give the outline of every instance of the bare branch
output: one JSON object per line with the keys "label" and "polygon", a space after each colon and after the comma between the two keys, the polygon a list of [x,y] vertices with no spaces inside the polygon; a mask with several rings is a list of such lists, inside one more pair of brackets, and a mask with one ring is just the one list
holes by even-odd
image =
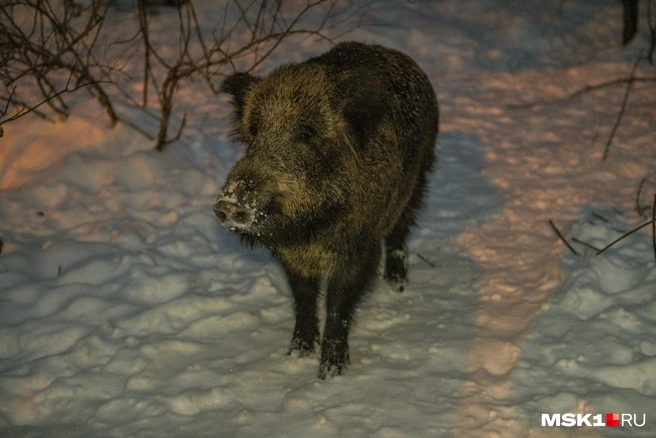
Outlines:
{"label": "bare branch", "polygon": [[652,237],[655,259],[656,261],[656,194],[655,194],[653,203],[652,212],[652,221],[651,219],[652,227]]}
{"label": "bare branch", "polygon": [[654,7],[653,0],[649,0],[647,6],[647,17],[648,25],[650,33],[650,46],[648,50],[648,55],[647,55],[649,63],[653,65],[654,61],[653,57],[656,49],[656,24],[652,20],[652,11]]}
{"label": "bare branch", "polygon": [[[49,103],[53,98],[57,98],[62,95],[68,93],[72,93],[82,88],[93,85],[90,83],[81,83],[71,88],[67,87],[62,90],[48,96],[36,104],[29,106],[23,104],[21,109],[15,114],[9,117],[4,120],[0,120],[0,126],[18,119],[36,110],[43,105]],[[4,118],[8,112],[8,109],[11,103],[16,103],[16,101],[12,98],[15,91],[15,86],[6,103],[5,108],[0,117],[0,119]]]}
{"label": "bare branch", "polygon": [[656,219],[656,218],[651,218],[653,219],[643,224],[624,234],[597,252],[594,256],[595,257],[596,257],[604,252],[608,249],[616,244],[622,240],[633,234],[643,228],[651,224],[653,224]]}
{"label": "bare branch", "polygon": [[572,253],[578,256],[578,252],[574,249],[564,237],[555,225],[551,219],[549,219],[549,223],[554,231],[555,231],[557,235],[570,250]]}
{"label": "bare branch", "polygon": [[605,88],[623,84],[633,84],[639,82],[656,82],[656,77],[637,77],[624,78],[620,78],[593,85],[589,85],[569,94],[558,98],[547,100],[539,100],[531,102],[511,104],[506,105],[506,109],[529,109],[541,105],[549,105],[576,98],[587,93]]}
{"label": "bare branch", "polygon": [[601,161],[605,161],[608,155],[609,149],[612,142],[623,117],[626,107],[628,100],[629,95],[633,87],[633,78],[635,77],[635,73],[640,62],[643,58],[642,55],[637,58],[630,75],[625,92],[621,106],[617,117],[605,146],[604,153]]}
{"label": "bare branch", "polygon": [[647,211],[649,207],[643,207],[640,202],[642,189],[647,180],[647,177],[643,177],[639,185],[636,196],[636,210],[638,214],[644,218],[646,218],[645,211]]}
{"label": "bare branch", "polygon": [[[118,12],[110,9],[111,1],[93,1],[82,4],[72,0],[5,0],[0,11],[0,47],[1,77],[6,91],[0,97],[6,103],[4,112],[0,116],[0,126],[32,112],[46,118],[48,113],[67,115],[70,109],[67,94],[85,88],[106,111],[112,125],[121,122],[154,139],[158,150],[181,137],[187,118],[182,114],[178,130],[171,138],[167,136],[170,118],[174,116],[174,100],[180,82],[188,78],[201,78],[212,93],[219,94],[216,80],[238,69],[254,72],[287,39],[312,36],[331,42],[341,29],[353,21],[353,29],[362,22],[356,18],[365,11],[360,1],[373,2],[377,0],[363,0],[338,8],[338,0],[307,0],[299,6],[282,0],[231,0],[226,3],[212,31],[205,31],[192,0],[177,3],[177,26],[170,35],[152,39],[152,24],[157,18],[148,7],[149,0],[137,0],[135,31],[126,39],[109,41],[107,17]],[[125,104],[139,108],[159,123],[157,135],[151,135],[116,112],[116,98],[123,108]],[[140,87],[134,87],[133,77],[140,78]],[[17,90],[28,89],[19,99]],[[144,59],[139,63],[133,62],[139,55]],[[177,50],[170,51],[171,44],[177,44]]]}

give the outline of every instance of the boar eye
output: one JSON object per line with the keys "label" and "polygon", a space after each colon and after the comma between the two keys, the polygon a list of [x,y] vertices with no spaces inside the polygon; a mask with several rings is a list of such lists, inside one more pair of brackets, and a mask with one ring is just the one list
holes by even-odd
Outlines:
{"label": "boar eye", "polygon": [[300,141],[307,141],[311,139],[316,133],[316,132],[313,127],[307,126],[302,126],[299,131],[297,135],[297,140]]}
{"label": "boar eye", "polygon": [[259,131],[257,126],[255,125],[251,125],[249,128],[249,133],[252,135],[250,136],[256,137]]}

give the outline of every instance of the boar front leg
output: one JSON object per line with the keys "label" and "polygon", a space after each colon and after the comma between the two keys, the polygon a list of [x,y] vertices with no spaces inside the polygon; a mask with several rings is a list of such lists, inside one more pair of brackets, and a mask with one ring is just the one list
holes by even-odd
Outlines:
{"label": "boar front leg", "polygon": [[283,266],[286,273],[291,290],[294,297],[294,308],[296,320],[294,331],[288,354],[292,354],[297,353],[299,357],[304,357],[309,355],[314,352],[315,346],[319,341],[318,315],[317,312],[317,301],[319,294],[320,282],[320,278],[316,277],[312,277],[308,278],[298,274],[291,268]]}
{"label": "boar front leg", "polygon": [[375,277],[380,255],[380,243],[374,239],[366,245],[363,245],[361,251],[355,251],[332,270],[327,282],[326,301],[326,319],[323,336],[319,378],[324,379],[329,376],[340,375],[350,362],[348,342],[348,337],[351,323],[353,319],[356,307],[364,296]]}

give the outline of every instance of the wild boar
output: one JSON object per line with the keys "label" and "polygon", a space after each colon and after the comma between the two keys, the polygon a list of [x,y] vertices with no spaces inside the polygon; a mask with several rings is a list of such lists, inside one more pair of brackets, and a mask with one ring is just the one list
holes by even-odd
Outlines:
{"label": "wild boar", "polygon": [[[434,147],[438,131],[438,110],[436,96],[427,76],[410,57],[400,52],[377,45],[348,42],[339,44],[326,53],[303,62],[281,65],[264,78],[238,72],[224,79],[221,90],[230,95],[234,113],[234,136],[247,146],[243,156],[232,168],[213,208],[221,224],[239,234],[245,243],[267,247],[284,268],[293,295],[296,320],[289,353],[307,357],[320,342],[321,351],[319,378],[341,374],[349,363],[348,335],[356,307],[376,279],[383,241],[385,251],[384,278],[401,292],[407,280],[407,238],[425,191],[427,175],[435,162]],[[326,318],[322,338],[319,331],[318,298],[323,287],[325,291]]]}

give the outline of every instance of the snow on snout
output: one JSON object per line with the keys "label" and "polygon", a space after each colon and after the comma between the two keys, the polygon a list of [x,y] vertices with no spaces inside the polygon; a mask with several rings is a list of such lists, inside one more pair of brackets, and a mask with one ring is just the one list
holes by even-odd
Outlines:
{"label": "snow on snout", "polygon": [[239,181],[233,181],[226,186],[222,191],[213,207],[214,211],[222,226],[228,227],[234,230],[248,231],[251,226],[254,222],[257,215],[256,208],[243,200],[243,189]]}

